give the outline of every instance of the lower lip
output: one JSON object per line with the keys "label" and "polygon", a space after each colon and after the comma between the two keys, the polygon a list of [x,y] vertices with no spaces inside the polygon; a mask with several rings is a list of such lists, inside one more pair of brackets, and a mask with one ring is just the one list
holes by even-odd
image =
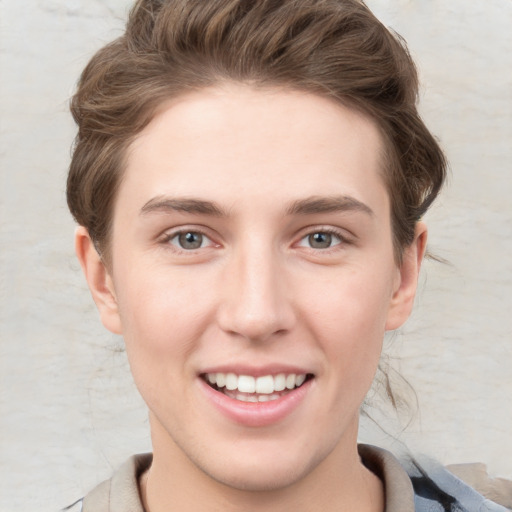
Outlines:
{"label": "lower lip", "polygon": [[201,378],[199,378],[201,389],[208,399],[221,413],[232,421],[245,426],[252,427],[263,427],[278,423],[284,419],[289,415],[301,404],[310,388],[313,379],[308,380],[304,384],[275,400],[264,402],[245,402],[233,399],[214,389],[210,386]]}

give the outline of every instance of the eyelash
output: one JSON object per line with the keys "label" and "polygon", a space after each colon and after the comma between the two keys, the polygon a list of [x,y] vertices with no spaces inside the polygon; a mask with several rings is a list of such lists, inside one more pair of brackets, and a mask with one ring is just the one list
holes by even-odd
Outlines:
{"label": "eyelash", "polygon": [[[193,229],[182,229],[168,233],[167,233],[162,237],[161,242],[164,245],[172,245],[174,251],[185,254],[191,254],[200,249],[204,249],[212,246],[219,245],[214,243],[212,239],[205,231],[195,228]],[[195,249],[186,249],[176,244],[172,244],[171,242],[178,237],[187,234],[191,234],[200,235],[208,240],[209,242],[208,246],[202,247],[202,246]]]}
{"label": "eyelash", "polygon": [[306,246],[301,246],[311,250],[317,252],[317,251],[326,253],[335,250],[339,246],[350,244],[350,241],[342,231],[331,227],[316,227],[316,228],[306,233],[300,238],[299,243],[313,235],[320,234],[329,235],[337,238],[339,242],[326,248],[317,248]]}

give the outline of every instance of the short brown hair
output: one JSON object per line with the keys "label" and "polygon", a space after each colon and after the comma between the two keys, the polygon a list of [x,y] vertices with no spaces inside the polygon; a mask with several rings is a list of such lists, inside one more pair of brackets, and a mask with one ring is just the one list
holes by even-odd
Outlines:
{"label": "short brown hair", "polygon": [[436,197],[445,179],[446,160],[438,144],[419,117],[416,106],[418,89],[416,69],[403,41],[384,27],[360,0],[138,0],[130,13],[125,34],[97,52],[84,70],[71,103],[71,110],[79,129],[75,144],[67,182],[67,203],[76,221],[87,228],[98,250],[108,258],[109,233],[116,194],[122,175],[127,147],[152,118],[157,107],[165,100],[192,90],[199,90],[227,80],[250,84],[255,87],[283,87],[323,95],[366,113],[378,124],[386,146],[384,178],[390,197],[395,254],[399,262],[403,249],[413,241],[415,225]]}

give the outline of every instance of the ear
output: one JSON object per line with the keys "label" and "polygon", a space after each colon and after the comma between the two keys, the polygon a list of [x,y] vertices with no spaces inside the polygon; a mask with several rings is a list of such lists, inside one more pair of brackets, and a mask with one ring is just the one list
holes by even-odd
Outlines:
{"label": "ear", "polygon": [[79,226],[75,232],[75,251],[81,266],[93,298],[96,305],[99,311],[101,320],[104,326],[110,331],[116,334],[121,334],[121,324],[113,281],[109,272],[99,255],[85,227]]}
{"label": "ear", "polygon": [[416,293],[421,264],[425,253],[427,240],[427,228],[424,222],[418,222],[415,229],[415,236],[413,242],[404,250],[402,262],[399,270],[397,282],[391,301],[385,328],[388,330],[394,330],[401,326],[408,318],[412,310]]}

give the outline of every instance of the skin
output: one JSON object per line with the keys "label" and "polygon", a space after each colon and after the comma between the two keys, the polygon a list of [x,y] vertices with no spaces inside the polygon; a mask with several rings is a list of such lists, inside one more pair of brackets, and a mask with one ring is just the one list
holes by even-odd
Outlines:
{"label": "skin", "polygon": [[[110,264],[107,269],[96,252],[85,228],[76,229],[76,250],[105,327],[123,336],[134,379],[149,409],[154,460],[141,485],[146,508],[152,512],[167,510],[215,510],[342,510],[383,511],[383,491],[381,481],[363,466],[356,451],[359,408],[376,372],[385,331],[398,328],[410,315],[426,241],[426,227],[419,222],[413,244],[405,249],[402,264],[398,267],[393,253],[389,197],[382,178],[382,140],[375,123],[361,114],[320,96],[283,90],[259,90],[237,84],[225,84],[168,101],[132,144],[114,210]],[[260,427],[242,425],[220,413],[202,391],[200,374],[212,368],[267,368],[271,365],[293,365],[314,375],[300,404],[278,422]],[[180,247],[179,231],[204,233],[202,246],[192,250]],[[329,247],[314,245],[310,234],[333,232]]]}

